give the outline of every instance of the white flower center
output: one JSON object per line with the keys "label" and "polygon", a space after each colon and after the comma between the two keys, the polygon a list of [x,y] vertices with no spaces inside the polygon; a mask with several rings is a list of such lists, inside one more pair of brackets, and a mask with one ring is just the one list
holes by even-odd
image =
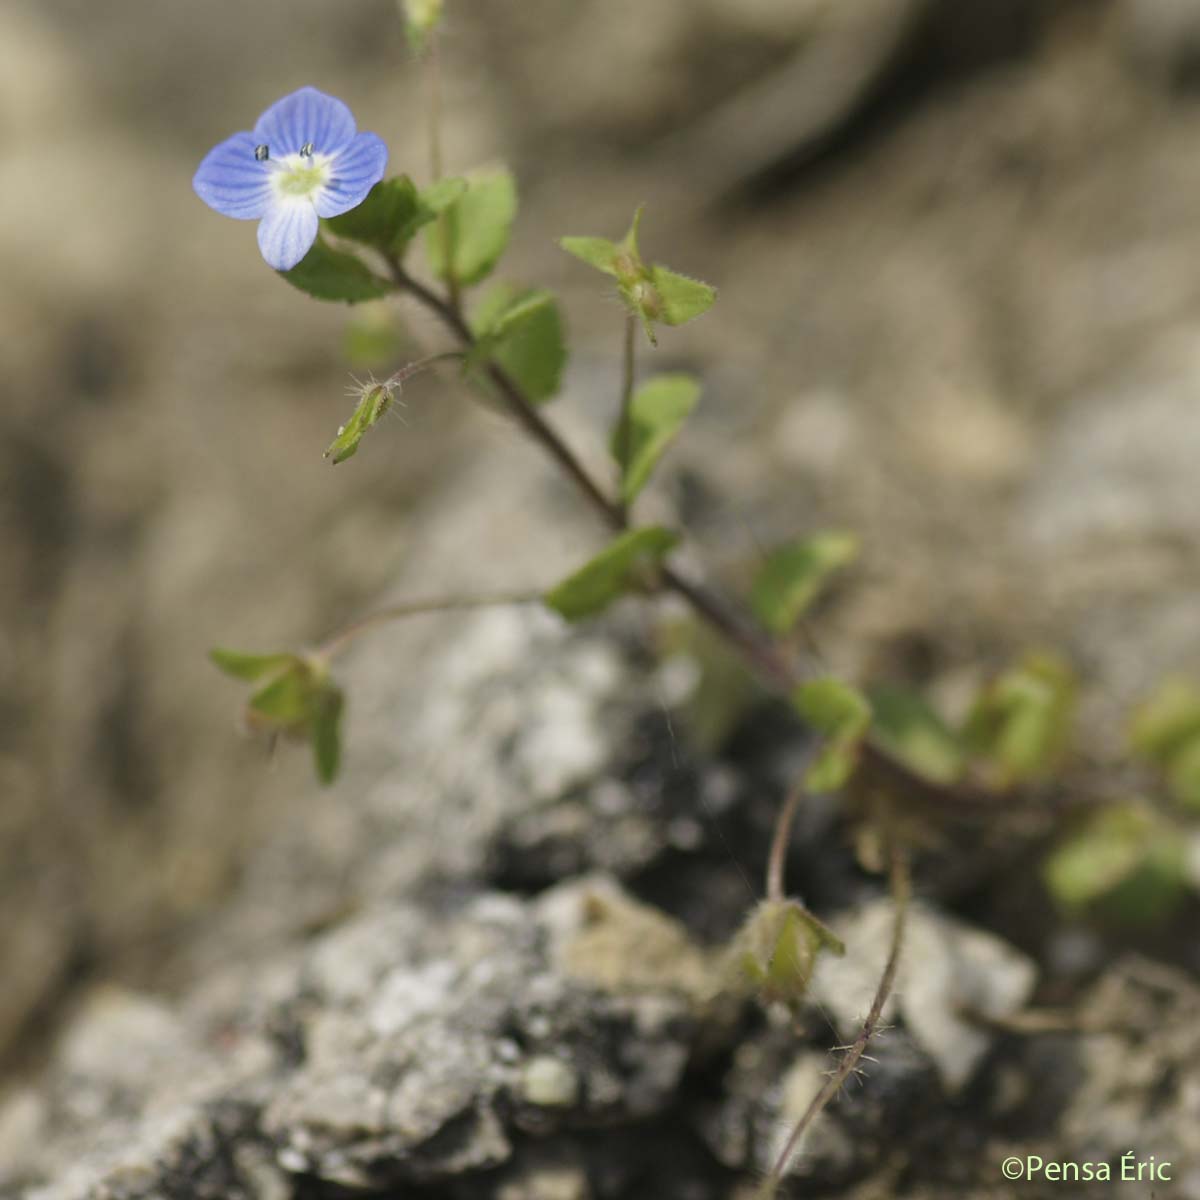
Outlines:
{"label": "white flower center", "polygon": [[272,181],[277,197],[283,200],[314,199],[329,181],[331,156],[317,153],[308,154],[292,153],[277,159],[270,159],[272,170]]}

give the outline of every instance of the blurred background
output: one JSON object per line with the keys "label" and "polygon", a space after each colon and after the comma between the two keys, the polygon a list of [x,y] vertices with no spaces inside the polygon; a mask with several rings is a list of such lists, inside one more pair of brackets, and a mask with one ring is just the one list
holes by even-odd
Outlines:
{"label": "blurred background", "polygon": [[[721,287],[716,313],[664,338],[655,365],[689,366],[706,379],[702,419],[673,455],[660,502],[680,509],[714,571],[735,571],[774,538],[837,523],[863,532],[865,568],[824,634],[847,669],[928,684],[949,701],[1031,643],[1066,651],[1086,679],[1086,738],[1100,756],[1115,749],[1122,711],[1169,669],[1200,671],[1200,1],[1171,0],[450,0],[444,50],[448,169],[507,160],[523,185],[523,211],[503,275],[557,288],[569,314],[574,365],[554,417],[595,452],[615,387],[621,316],[591,277],[553,246],[561,233],[620,235],[642,201],[647,254]],[[478,411],[450,381],[421,380],[353,462],[333,470],[320,454],[346,413],[348,309],[314,303],[277,280],[257,255],[252,226],[220,219],[193,196],[190,177],[206,149],[306,82],[342,97],[391,147],[390,170],[428,179],[421,81],[391,0],[157,0],[10,0],[0,8],[0,905],[0,1068],[28,1067],[85,985],[100,978],[166,988],[181,978],[181,953],[273,830],[347,799],[316,794],[303,753],[269,758],[238,735],[238,692],[205,662],[211,644],[268,649],[315,641],[393,591],[429,595],[450,586],[542,583],[582,554],[586,515],[543,525],[546,498],[564,499],[499,418]],[[399,355],[439,342],[419,316],[405,313]]]}

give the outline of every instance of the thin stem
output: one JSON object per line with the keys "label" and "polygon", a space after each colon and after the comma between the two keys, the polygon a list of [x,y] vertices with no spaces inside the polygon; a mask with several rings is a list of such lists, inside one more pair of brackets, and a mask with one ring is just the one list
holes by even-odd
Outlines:
{"label": "thin stem", "polygon": [[416,360],[399,369],[377,385],[385,389],[398,387],[435,364],[446,361],[462,361],[465,352],[458,350],[435,353]]}
{"label": "thin stem", "polygon": [[384,624],[404,618],[455,611],[534,604],[542,602],[544,591],[510,591],[476,595],[450,596],[402,603],[379,610],[351,624],[329,639],[315,651],[316,656],[327,661],[341,653],[358,637]]}
{"label": "thin stem", "polygon": [[637,324],[635,317],[631,313],[626,315],[624,328],[622,389],[616,436],[616,455],[621,477],[621,495],[618,504],[623,524],[628,524],[629,504],[624,494],[624,482],[629,466],[632,447],[632,405],[635,382],[636,361],[635,363]]}
{"label": "thin stem", "polygon": [[760,1193],[761,1200],[767,1200],[775,1195],[795,1148],[816,1118],[834,1098],[860,1062],[871,1039],[877,1031],[885,1005],[892,991],[902,951],[911,889],[907,856],[897,844],[889,830],[890,889],[894,912],[891,940],[887,960],[868,1014],[855,1041],[843,1055],[836,1068],[811,1102],[792,1131]]}
{"label": "thin stem", "polygon": [[[427,111],[431,182],[436,183],[442,179],[444,171],[442,128],[442,84],[440,38],[439,30],[435,29],[430,34],[425,53],[425,75],[428,100]],[[446,278],[451,306],[458,311],[461,307],[460,287],[453,270],[454,248],[454,233],[448,212],[442,211],[437,218],[437,235],[440,239],[443,259],[446,265]]]}
{"label": "thin stem", "polygon": [[794,816],[803,794],[803,788],[799,785],[794,785],[790,790],[777,817],[768,863],[766,888],[767,900],[773,902],[782,902],[786,896],[784,879],[786,854]]}

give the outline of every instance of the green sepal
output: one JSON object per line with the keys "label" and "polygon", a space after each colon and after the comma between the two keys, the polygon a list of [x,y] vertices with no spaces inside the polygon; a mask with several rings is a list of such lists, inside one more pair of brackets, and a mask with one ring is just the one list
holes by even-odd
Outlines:
{"label": "green sepal", "polygon": [[623,594],[642,585],[645,571],[662,561],[678,541],[678,534],[660,526],[648,526],[627,531],[619,536],[598,555],[546,594],[544,603],[569,621],[577,621],[600,613]]}
{"label": "green sepal", "polygon": [[965,745],[989,767],[995,786],[1006,787],[1047,774],[1054,767],[1068,746],[1076,705],[1076,684],[1070,668],[1056,656],[1032,653],[1018,666],[1004,673],[982,692],[974,704],[963,731]]}
{"label": "green sepal", "polygon": [[339,772],[341,757],[341,723],[345,705],[344,693],[332,683],[325,682],[318,690],[313,698],[311,708],[311,738],[316,772],[319,780],[327,785],[333,782]]}
{"label": "green sepal", "polygon": [[[622,448],[620,427],[614,429],[610,444],[611,452],[622,470],[621,495],[627,504],[634,500],[649,480],[658,462],[695,407],[700,395],[700,384],[694,377],[683,374],[664,374],[650,380],[635,392],[630,405],[628,447]],[[622,461],[622,450],[627,449],[626,461]]]}
{"label": "green sepal", "polygon": [[870,690],[869,697],[873,715],[872,728],[874,736],[881,745],[924,778],[936,783],[951,785],[961,778],[967,766],[966,750],[959,736],[922,697],[906,689],[895,687],[883,687]]}
{"label": "green sepal", "polygon": [[757,617],[773,634],[782,635],[789,633],[810,605],[814,602],[835,572],[850,564],[857,557],[860,542],[856,536],[841,532],[824,532],[785,545],[772,552],[757,573],[751,589],[751,605]]}
{"label": "green sepal", "polygon": [[737,989],[753,991],[764,1005],[781,1003],[794,1010],[798,1008],[809,986],[819,955],[826,951],[842,957],[846,948],[838,937],[797,901],[768,901],[761,903],[753,910],[731,944],[730,959],[740,979],[732,981]]}
{"label": "green sepal", "polygon": [[621,248],[610,240],[598,237],[564,237],[558,240],[560,247],[585,263],[615,278],[618,274],[617,263]]}
{"label": "green sepal", "polygon": [[802,719],[816,732],[824,736],[825,742],[805,776],[805,785],[810,791],[820,793],[834,791],[844,786],[857,766],[860,746],[870,724],[872,712],[868,699],[856,689],[834,678],[828,677],[803,683],[793,692],[792,703]]}
{"label": "green sepal", "polygon": [[289,283],[317,299],[353,303],[380,298],[395,290],[396,285],[378,275],[353,255],[331,247],[319,236],[304,259],[291,270],[280,273]]}
{"label": "green sepal", "polygon": [[444,0],[403,0],[406,34],[413,49],[418,52],[422,52],[436,29],[443,15]]}
{"label": "green sepal", "polygon": [[389,410],[393,401],[393,393],[386,385],[375,385],[366,390],[348,421],[338,429],[337,435],[324,452],[324,458],[331,458],[335,465],[345,461],[356,453],[363,437]]}
{"label": "green sepal", "polygon": [[443,208],[441,221],[425,233],[426,249],[432,272],[441,279],[451,280],[460,286],[470,286],[480,281],[490,273],[507,247],[517,210],[517,194],[515,180],[509,170],[499,168],[467,177],[465,191]]}
{"label": "green sepal", "polygon": [[597,237],[563,237],[558,242],[563,249],[595,268],[617,279],[619,294],[632,313],[638,318],[651,344],[657,345],[654,324],[681,325],[708,311],[715,301],[716,291],[711,286],[656,264],[646,264],[639,249],[639,231],[644,206],[636,211],[629,231],[620,243]]}
{"label": "green sepal", "polygon": [[491,361],[502,368],[518,385],[527,399],[537,405],[554,397],[560,389],[567,356],[563,322],[558,305],[552,293],[540,289],[524,290],[500,283],[486,294],[471,322],[477,342],[469,366]]}
{"label": "green sepal", "polygon": [[232,677],[249,682],[255,682],[270,675],[274,675],[301,662],[299,656],[289,652],[266,654],[252,654],[214,647],[209,653],[210,660],[221,670]]}
{"label": "green sepal", "polygon": [[651,270],[651,282],[658,296],[660,307],[659,314],[656,319],[669,326],[680,326],[706,313],[715,303],[716,291],[711,285],[655,265]]}
{"label": "green sepal", "polygon": [[320,658],[288,653],[257,655],[225,650],[213,650],[210,657],[221,669],[234,676],[257,685],[246,704],[245,719],[251,729],[311,742],[318,779],[324,784],[331,783],[337,774],[340,761],[340,726],[344,703],[342,691],[329,679],[327,663]]}
{"label": "green sepal", "polygon": [[1089,908],[1126,922],[1140,923],[1158,920],[1167,915],[1184,896],[1187,885],[1186,841],[1177,827],[1144,804],[1130,803],[1103,808],[1096,813],[1047,859],[1043,871],[1046,886],[1059,904],[1070,912]]}

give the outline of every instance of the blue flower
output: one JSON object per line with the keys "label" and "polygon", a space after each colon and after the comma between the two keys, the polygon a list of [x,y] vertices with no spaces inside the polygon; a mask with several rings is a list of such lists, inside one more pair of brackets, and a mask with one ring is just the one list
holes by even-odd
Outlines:
{"label": "blue flower", "polygon": [[302,260],[317,238],[319,217],[334,217],[358,206],[384,174],[388,150],[378,135],[357,132],[354,116],[344,102],[307,86],[277,101],[260,116],[252,132],[239,132],[210,150],[200,165],[193,180],[194,190],[210,207],[231,218],[259,220],[258,243],[265,261],[276,270],[289,270]]}

